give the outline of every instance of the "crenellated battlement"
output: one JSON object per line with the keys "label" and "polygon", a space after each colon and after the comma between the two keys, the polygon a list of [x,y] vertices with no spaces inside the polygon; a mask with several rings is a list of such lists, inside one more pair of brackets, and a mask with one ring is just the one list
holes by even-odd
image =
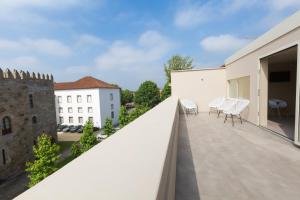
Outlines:
{"label": "crenellated battlement", "polygon": [[49,81],[53,82],[53,75],[43,74],[31,72],[33,73],[31,73],[27,71],[26,72],[22,71],[18,71],[14,69],[13,71],[12,71],[8,69],[7,68],[4,72],[0,67],[0,80],[3,79],[7,79],[24,80],[38,80]]}

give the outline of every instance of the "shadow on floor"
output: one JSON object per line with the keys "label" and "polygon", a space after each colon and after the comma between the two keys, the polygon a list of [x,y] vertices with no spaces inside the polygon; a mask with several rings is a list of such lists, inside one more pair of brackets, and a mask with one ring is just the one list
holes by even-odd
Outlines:
{"label": "shadow on floor", "polygon": [[180,115],[180,124],[178,139],[179,137],[178,144],[177,160],[176,179],[176,200],[196,200],[200,199],[200,195],[198,190],[198,186],[197,182],[196,175],[191,148],[190,141],[188,134],[188,131],[186,123],[186,116],[184,115]]}

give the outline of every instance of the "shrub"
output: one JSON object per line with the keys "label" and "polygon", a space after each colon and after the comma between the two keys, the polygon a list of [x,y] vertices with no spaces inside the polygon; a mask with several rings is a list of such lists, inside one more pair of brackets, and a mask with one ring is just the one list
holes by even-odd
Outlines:
{"label": "shrub", "polygon": [[57,166],[59,159],[59,145],[56,144],[52,142],[52,138],[45,134],[43,134],[37,138],[37,145],[33,146],[33,151],[35,159],[34,162],[27,162],[26,164],[26,168],[25,170],[29,173],[28,177],[30,181],[28,186],[31,187],[33,186],[54,172],[58,169]]}
{"label": "shrub", "polygon": [[146,81],[142,83],[136,93],[134,98],[135,104],[143,106],[146,106],[151,108],[157,105],[160,101],[160,93],[159,89],[155,83],[151,81]]}
{"label": "shrub", "polygon": [[112,119],[108,118],[106,118],[104,126],[104,134],[108,136],[112,135],[115,131],[115,128],[114,130]]}
{"label": "shrub", "polygon": [[133,121],[137,118],[145,113],[149,110],[149,107],[145,106],[137,106],[134,110],[133,109],[131,113],[130,111],[128,122],[132,122]]}
{"label": "shrub", "polygon": [[123,106],[121,106],[118,119],[119,119],[119,124],[121,128],[128,124],[129,122],[129,115],[125,107]]}
{"label": "shrub", "polygon": [[72,154],[75,157],[77,157],[90,149],[98,143],[97,138],[94,133],[93,128],[93,124],[91,121],[87,121],[83,129],[83,134],[80,138],[79,142],[74,143],[71,148]]}

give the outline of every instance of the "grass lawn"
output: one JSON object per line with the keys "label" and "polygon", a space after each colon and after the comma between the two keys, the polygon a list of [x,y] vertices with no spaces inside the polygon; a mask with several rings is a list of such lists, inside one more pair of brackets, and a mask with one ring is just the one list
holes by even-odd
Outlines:
{"label": "grass lawn", "polygon": [[74,142],[75,141],[60,141],[57,143],[60,147],[60,153],[64,152],[65,150],[70,149],[72,145]]}

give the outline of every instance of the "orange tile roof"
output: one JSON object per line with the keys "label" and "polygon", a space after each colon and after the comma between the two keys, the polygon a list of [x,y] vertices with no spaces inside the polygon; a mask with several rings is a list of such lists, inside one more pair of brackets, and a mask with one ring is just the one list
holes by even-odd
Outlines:
{"label": "orange tile roof", "polygon": [[113,85],[97,79],[93,77],[89,76],[85,77],[84,77],[74,82],[70,82],[54,83],[54,89],[57,90],[62,90],[79,89],[85,89],[100,88],[119,89],[117,86]]}

